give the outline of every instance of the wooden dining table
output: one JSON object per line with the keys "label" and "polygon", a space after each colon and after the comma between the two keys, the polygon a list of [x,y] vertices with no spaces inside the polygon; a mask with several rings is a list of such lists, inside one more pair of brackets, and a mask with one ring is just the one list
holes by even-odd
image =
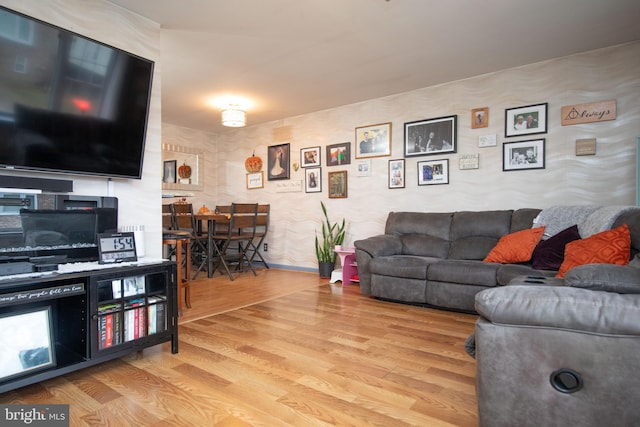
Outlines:
{"label": "wooden dining table", "polygon": [[[215,230],[217,224],[229,224],[230,220],[230,216],[227,214],[222,214],[211,211],[210,212],[196,213],[194,217],[197,223],[198,230],[198,234],[203,234],[203,223],[207,222],[207,272],[208,278],[212,277],[214,273],[213,269],[214,263],[214,257],[220,256],[220,252],[214,241],[213,237]],[[231,274],[224,262],[223,265],[227,271],[227,273],[231,278]]]}

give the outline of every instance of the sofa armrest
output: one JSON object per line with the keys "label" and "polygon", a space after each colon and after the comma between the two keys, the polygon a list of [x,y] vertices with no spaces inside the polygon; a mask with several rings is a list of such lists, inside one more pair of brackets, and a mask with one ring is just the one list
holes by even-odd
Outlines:
{"label": "sofa armrest", "polygon": [[391,235],[379,235],[355,241],[354,245],[356,249],[356,258],[358,269],[358,274],[360,281],[360,289],[362,294],[367,295],[371,294],[371,273],[369,264],[374,257],[392,255],[401,253],[402,249],[402,243],[399,238]]}
{"label": "sofa armrest", "polygon": [[632,266],[628,266],[597,264],[589,264],[576,267],[567,272],[564,282],[566,286],[601,291],[613,292],[623,294],[640,294],[640,269]]}
{"label": "sofa armrest", "polygon": [[558,287],[540,286],[507,286],[480,291],[476,296],[475,307],[480,315],[491,322],[498,324],[563,329],[601,334],[640,335],[640,294],[622,294],[610,292],[598,291],[565,286]]}
{"label": "sofa armrest", "polygon": [[400,254],[402,251],[402,242],[398,237],[390,235],[379,235],[356,241],[355,240],[354,245],[357,249],[367,252],[371,257],[386,256]]}

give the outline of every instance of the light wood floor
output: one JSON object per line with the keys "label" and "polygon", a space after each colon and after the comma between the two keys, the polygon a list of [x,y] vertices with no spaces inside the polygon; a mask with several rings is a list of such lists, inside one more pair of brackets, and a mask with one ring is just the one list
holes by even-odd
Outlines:
{"label": "light wood floor", "polygon": [[293,272],[289,270],[273,269],[263,269],[257,269],[258,276],[254,276],[250,273],[241,273],[234,276],[236,280],[230,281],[228,277],[217,272],[213,278],[208,280],[205,272],[200,273],[195,281],[191,281],[191,308],[187,309],[183,303],[183,312],[178,324],[183,324],[200,318],[244,307],[302,290],[318,287],[319,285],[328,283],[328,279],[320,279],[317,273]]}
{"label": "light wood floor", "polygon": [[473,330],[476,316],[380,301],[361,295],[358,286],[332,286],[311,273],[259,269],[257,278],[245,273],[233,282],[222,276],[196,281],[192,288],[193,307],[180,318],[180,352],[173,356],[167,343],[133,355],[0,395],[0,403],[70,403],[71,426],[342,426],[476,426],[475,363],[464,351],[464,340]]}

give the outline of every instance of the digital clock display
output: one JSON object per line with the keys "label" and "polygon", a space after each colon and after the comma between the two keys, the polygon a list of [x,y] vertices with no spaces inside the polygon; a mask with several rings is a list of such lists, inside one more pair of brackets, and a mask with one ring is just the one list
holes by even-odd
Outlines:
{"label": "digital clock display", "polygon": [[124,232],[120,233],[104,233],[98,234],[99,262],[103,264],[128,261],[136,261],[137,258],[134,233],[130,232]]}

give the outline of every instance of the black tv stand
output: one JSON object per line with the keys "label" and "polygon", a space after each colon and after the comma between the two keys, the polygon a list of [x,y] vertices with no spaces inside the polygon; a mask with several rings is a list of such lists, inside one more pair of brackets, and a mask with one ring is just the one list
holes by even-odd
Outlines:
{"label": "black tv stand", "polygon": [[42,381],[116,358],[165,342],[171,342],[171,352],[178,353],[178,341],[176,267],[175,262],[159,260],[155,262],[139,262],[122,264],[91,270],[68,273],[53,272],[35,273],[28,278],[8,278],[0,280],[0,329],[26,313],[42,313],[48,319],[39,329],[38,334],[50,337],[45,344],[16,344],[14,348],[2,348],[3,353],[14,360],[37,350],[44,354],[43,360],[34,368],[20,366],[13,368],[0,366],[0,393]]}

